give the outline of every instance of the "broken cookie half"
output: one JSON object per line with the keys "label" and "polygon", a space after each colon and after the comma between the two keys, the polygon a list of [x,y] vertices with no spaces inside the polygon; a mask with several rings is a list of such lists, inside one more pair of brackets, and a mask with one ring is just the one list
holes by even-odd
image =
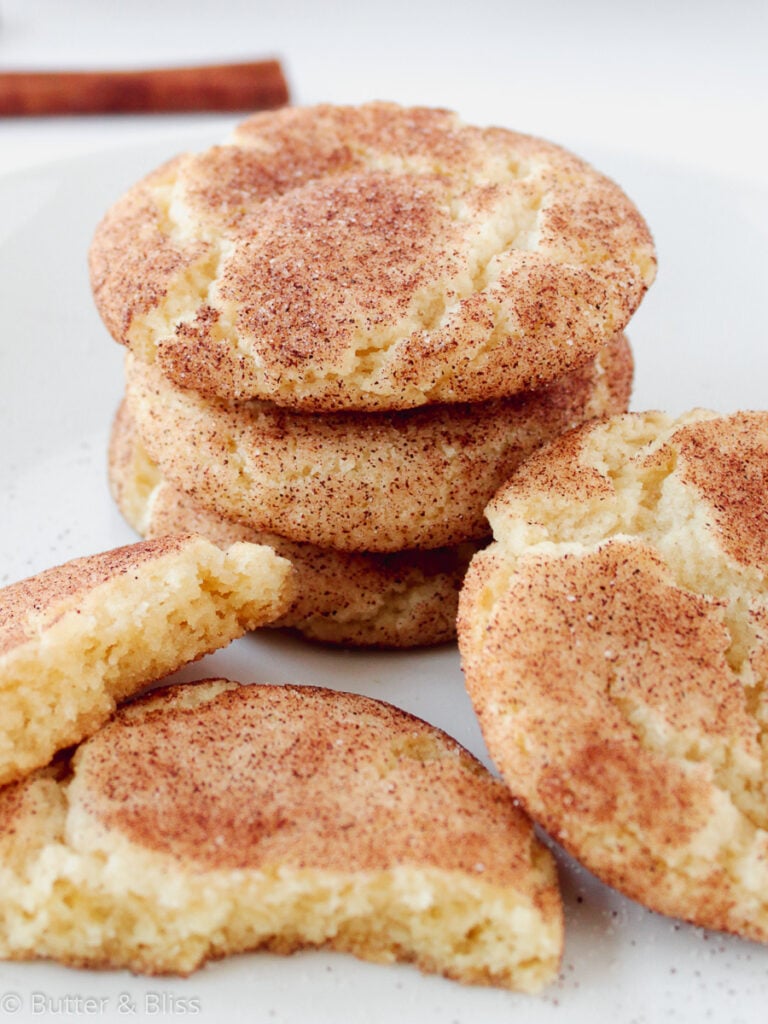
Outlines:
{"label": "broken cookie half", "polygon": [[56,752],[83,739],[106,721],[118,703],[187,663],[227,644],[247,630],[274,620],[291,602],[290,563],[265,546],[236,542],[224,552],[204,538],[188,534],[166,537],[75,560],[0,590],[0,784],[11,782],[48,763]]}
{"label": "broken cookie half", "polygon": [[553,859],[505,788],[455,742],[439,730],[390,705],[361,696],[312,687],[248,685],[216,680],[168,687],[129,704],[67,759],[0,791],[0,956],[18,959],[50,957],[75,966],[126,967],[143,973],[188,973],[210,958],[262,947],[284,953],[306,946],[326,946],[381,963],[403,960],[459,980],[533,991],[555,978],[562,950],[562,912]]}

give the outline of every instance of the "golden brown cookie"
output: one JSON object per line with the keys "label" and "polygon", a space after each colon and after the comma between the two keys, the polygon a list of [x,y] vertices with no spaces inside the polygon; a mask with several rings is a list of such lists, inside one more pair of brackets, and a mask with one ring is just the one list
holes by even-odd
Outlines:
{"label": "golden brown cookie", "polygon": [[96,304],[111,334],[178,385],[236,401],[259,397],[296,410],[397,409],[438,402],[475,402],[540,388],[590,359],[628,322],[655,275],[654,247],[647,226],[633,204],[616,185],[575,156],[550,143],[506,130],[466,126],[451,112],[375,103],[357,107],[319,106],[259,114],[242,123],[227,145],[177,157],[134,186],[107,214],[94,236],[89,259]]}
{"label": "golden brown cookie", "polygon": [[699,924],[768,942],[768,766],[766,756],[768,653],[768,412],[721,415],[698,411],[676,420],[661,413],[633,414],[576,430],[535,455],[495,497],[488,510],[496,541],[473,561],[460,602],[459,634],[468,688],[492,756],[508,784],[534,818],[599,877],[653,909]]}
{"label": "golden brown cookie", "polygon": [[309,687],[240,685],[217,680],[158,691],[128,707],[78,749],[72,761],[0,791],[0,956],[17,959],[48,957],[79,966],[123,968],[146,973],[189,973],[208,959],[264,947],[284,954],[305,946],[326,946],[378,962],[406,961],[462,981],[534,991],[556,976],[562,945],[562,913],[553,860],[501,783],[446,734],[392,706],[356,695]]}
{"label": "golden brown cookie", "polygon": [[174,387],[157,368],[128,355],[126,398],[142,442],[167,479],[188,494],[196,505],[257,529],[327,548],[369,552],[441,547],[487,536],[484,507],[497,488],[536,446],[591,417],[626,410],[631,387],[632,359],[626,338],[618,336],[590,362],[542,391],[475,405],[452,404],[390,413],[340,413],[321,415],[290,412],[263,401],[234,406]]}
{"label": "golden brown cookie", "polygon": [[105,722],[119,701],[195,659],[226,645],[244,632],[277,618],[291,602],[290,563],[268,548],[240,542],[223,551],[202,537],[179,535],[140,543],[72,561],[0,590],[0,783],[5,783],[49,762],[54,753],[84,738]]}
{"label": "golden brown cookie", "polygon": [[470,559],[483,542],[469,542],[450,548],[382,554],[344,552],[291,541],[238,524],[195,506],[185,494],[164,480],[142,446],[124,402],[115,417],[110,441],[109,472],[111,492],[126,520],[140,535],[149,538],[180,532],[200,533],[223,548],[239,540],[269,545],[276,553],[292,562],[295,600],[271,626],[296,628],[308,638],[334,644],[402,648],[437,644],[454,639],[459,588]]}

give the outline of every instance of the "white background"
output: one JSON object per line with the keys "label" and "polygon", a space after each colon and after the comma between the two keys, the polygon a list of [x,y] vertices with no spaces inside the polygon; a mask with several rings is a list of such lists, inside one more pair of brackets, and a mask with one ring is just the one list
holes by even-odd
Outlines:
{"label": "white background", "polygon": [[[660,249],[659,277],[630,329],[637,365],[634,407],[765,408],[768,389],[764,303],[768,294],[768,5],[756,1],[663,3],[548,0],[536,3],[391,0],[387,4],[176,0],[0,0],[0,68],[133,67],[279,56],[297,102],[358,102],[375,98],[450,106],[472,122],[501,124],[565,143],[617,178],[645,212]],[[85,264],[88,241],[102,210],[136,177],[179,149],[223,138],[235,115],[0,121],[0,583],[72,557],[133,539],[108,499],[103,458],[110,418],[121,392],[120,352],[106,337],[90,302]],[[606,889],[562,859],[568,938],[561,980],[538,999],[464,987],[402,967],[383,968],[328,954],[309,953],[285,959],[258,954],[213,965],[186,981],[73,971],[47,964],[0,965],[0,1020],[168,1019],[290,1021],[571,1022],[609,1018],[618,1024],[664,1021],[763,1022],[768,1004],[768,950],[655,917]],[[383,696],[446,728],[481,756],[485,754],[452,648],[400,656],[336,653],[284,637],[250,638],[186,671],[185,679],[222,671],[244,680],[314,682]],[[63,999],[67,996],[107,1000],[95,1013]],[[199,1000],[200,1014],[182,1013],[183,1000]]]}
{"label": "white background", "polygon": [[[465,0],[389,0],[373,3],[356,0],[211,0],[0,0],[0,68],[136,66],[240,59],[276,55],[283,59],[296,102],[355,102],[375,98],[450,106],[472,121],[500,123],[568,143],[606,146],[764,183],[766,150],[768,12],[762,0],[682,0],[653,4],[645,0]],[[21,165],[24,161],[173,130],[183,118],[153,124],[134,118],[115,128],[101,119],[88,124],[0,124],[0,169]]]}

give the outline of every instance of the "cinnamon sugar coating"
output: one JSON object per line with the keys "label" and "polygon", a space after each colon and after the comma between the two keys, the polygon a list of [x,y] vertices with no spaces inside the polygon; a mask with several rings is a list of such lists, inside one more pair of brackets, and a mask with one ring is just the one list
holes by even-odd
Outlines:
{"label": "cinnamon sugar coating", "polygon": [[621,189],[576,157],[552,144],[500,128],[469,127],[448,111],[374,103],[358,107],[290,108],[251,117],[237,128],[230,142],[196,155],[180,155],[133,187],[106,215],[90,247],[91,278],[97,306],[112,335],[179,385],[235,401],[260,397],[297,410],[396,409],[437,402],[475,402],[539,388],[593,357],[628,322],[655,274],[654,245],[642,217]]}
{"label": "cinnamon sugar coating", "polygon": [[186,536],[166,536],[144,543],[126,546],[72,560],[63,565],[53,567],[0,589],[0,656],[7,655],[24,643],[38,639],[43,631],[55,625],[63,615],[75,609],[96,589],[119,577],[136,578],[145,564],[167,556],[182,555],[189,540]]}
{"label": "cinnamon sugar coating", "polygon": [[539,444],[592,417],[626,410],[631,385],[632,359],[625,337],[615,338],[595,359],[541,391],[472,405],[453,404],[387,413],[334,413],[321,416],[287,411],[264,401],[235,406],[174,387],[155,366],[128,355],[126,400],[144,446],[169,481],[188,494],[195,505],[258,530],[264,530],[298,541],[346,551],[383,552],[449,546],[488,535],[484,507],[498,486]]}
{"label": "cinnamon sugar coating", "polygon": [[325,946],[379,962],[405,961],[462,981],[533,991],[555,978],[562,950],[562,911],[553,859],[502,785],[449,736],[397,708],[357,695],[310,687],[252,685],[211,680],[159,690],[128,706],[54,771],[46,770],[0,792],[0,956],[24,959],[43,956],[82,966],[122,968],[149,973],[189,973],[210,958],[262,948],[285,953],[307,946]]}
{"label": "cinnamon sugar coating", "polygon": [[312,640],[341,645],[404,648],[438,644],[454,639],[459,590],[470,559],[484,542],[467,542],[454,547],[378,554],[341,551],[293,541],[239,524],[196,506],[189,497],[166,480],[144,450],[124,402],[115,416],[110,440],[109,473],[111,492],[124,517],[137,532],[148,539],[188,531],[201,534],[223,548],[237,541],[265,544],[292,563],[294,597],[290,607],[270,626],[296,629]]}
{"label": "cinnamon sugar coating", "polygon": [[[408,863],[473,875],[481,863],[483,879],[498,886],[524,886],[532,837],[530,823],[483,767],[445,734],[390,704],[315,686],[180,686],[157,692],[130,706],[78,752],[74,796],[88,817],[140,846],[205,869],[250,869],[272,865],[298,868],[310,865],[328,871],[371,871]],[[453,809],[450,818],[436,798],[436,788]]]}
{"label": "cinnamon sugar coating", "polygon": [[764,501],[768,482],[768,412],[749,412],[723,416],[698,410],[677,420],[660,413],[633,414],[580,428],[539,452],[497,493],[488,510],[496,541],[472,562],[461,597],[458,630],[467,683],[491,754],[511,788],[536,820],[599,877],[653,909],[702,925],[768,942],[768,582],[768,515]]}

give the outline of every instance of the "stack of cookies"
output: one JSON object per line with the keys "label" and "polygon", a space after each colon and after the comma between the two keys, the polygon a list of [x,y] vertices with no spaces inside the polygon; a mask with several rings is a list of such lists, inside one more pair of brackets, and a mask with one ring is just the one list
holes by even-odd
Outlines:
{"label": "stack of cookies", "polygon": [[145,537],[192,528],[221,543],[259,539],[291,559],[297,572],[298,598],[279,622],[328,642],[403,646],[441,642],[454,634],[457,595],[468,562],[488,532],[483,510],[496,490],[535,448],[588,419],[626,410],[631,385],[632,357],[622,332],[655,274],[654,246],[645,223],[621,189],[577,158],[551,144],[502,129],[469,127],[447,111],[373,104],[356,108],[323,106],[256,115],[239,126],[230,142],[196,155],[180,155],[139,182],[110,210],[96,232],[91,251],[92,284],[98,308],[113,337],[127,346],[126,399],[114,425],[110,463],[113,493],[128,521]]}
{"label": "stack of cookies", "polygon": [[[376,106],[293,110],[251,118],[225,147],[175,159],[138,184],[106,215],[91,248],[94,291],[107,326],[128,348],[125,400],[114,422],[110,456],[112,491],[127,519],[150,540],[51,570],[0,592],[0,958],[54,957],[66,963],[182,973],[226,952],[323,944],[373,960],[403,959],[460,980],[534,991],[555,977],[562,950],[562,909],[553,859],[534,833],[534,820],[604,881],[661,913],[768,942],[768,830],[765,735],[768,724],[768,413],[627,414],[633,364],[623,330],[654,275],[653,246],[644,222],[616,186],[558,147],[505,131],[466,127],[445,111]],[[403,646],[437,642],[452,635],[459,587],[471,557],[459,604],[458,636],[468,690],[501,782],[441,731],[383,702],[308,686],[245,686],[221,679],[157,690],[109,715],[146,685],[250,629],[277,622],[330,642]]]}

